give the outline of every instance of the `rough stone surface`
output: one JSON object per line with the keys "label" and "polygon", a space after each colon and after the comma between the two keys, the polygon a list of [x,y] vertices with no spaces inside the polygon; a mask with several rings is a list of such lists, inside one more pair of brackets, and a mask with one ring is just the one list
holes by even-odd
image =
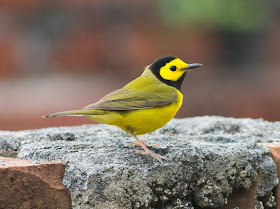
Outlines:
{"label": "rough stone surface", "polygon": [[64,175],[65,163],[48,162],[48,163],[35,164],[31,161],[9,158],[0,157],[0,189],[1,193],[0,198],[0,208],[6,209],[17,208],[21,209],[40,208],[56,208],[67,209],[71,207],[71,201],[69,192],[62,183],[62,179]]}
{"label": "rough stone surface", "polygon": [[262,120],[226,118],[211,116],[183,119],[175,119],[162,128],[150,134],[138,136],[150,144],[161,144],[156,148],[152,148],[153,151],[170,159],[161,163],[148,156],[136,154],[130,146],[133,139],[117,128],[105,125],[87,125],[76,127],[49,128],[38,130],[15,132],[0,132],[0,147],[4,153],[18,153],[19,158],[32,160],[36,162],[55,160],[68,163],[63,182],[71,192],[72,208],[194,208],[215,208],[226,204],[230,194],[236,191],[249,190],[253,183],[257,181],[257,192],[258,208],[272,208],[275,203],[274,189],[278,183],[276,167],[268,149],[263,145],[267,143],[280,144],[280,135],[279,122],[269,122]]}

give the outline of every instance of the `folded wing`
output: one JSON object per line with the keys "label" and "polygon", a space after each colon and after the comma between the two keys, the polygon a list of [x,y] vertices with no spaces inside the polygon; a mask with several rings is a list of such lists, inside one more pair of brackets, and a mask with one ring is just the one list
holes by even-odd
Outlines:
{"label": "folded wing", "polygon": [[157,107],[166,106],[171,104],[177,100],[177,94],[175,90],[170,88],[164,90],[164,93],[160,92],[163,90],[160,87],[158,88],[153,87],[152,91],[142,91],[125,88],[120,89],[113,92],[107,95],[100,100],[96,103],[87,106],[83,109],[90,109],[113,110],[128,110],[145,109]]}

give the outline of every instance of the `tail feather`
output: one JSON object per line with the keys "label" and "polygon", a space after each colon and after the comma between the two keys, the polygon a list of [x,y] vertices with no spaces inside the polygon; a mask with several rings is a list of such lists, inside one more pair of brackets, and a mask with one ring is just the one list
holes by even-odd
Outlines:
{"label": "tail feather", "polygon": [[42,116],[44,118],[60,117],[61,116],[76,116],[93,115],[98,115],[98,112],[96,111],[89,110],[85,110],[81,109],[83,110],[78,110],[66,111],[54,113]]}

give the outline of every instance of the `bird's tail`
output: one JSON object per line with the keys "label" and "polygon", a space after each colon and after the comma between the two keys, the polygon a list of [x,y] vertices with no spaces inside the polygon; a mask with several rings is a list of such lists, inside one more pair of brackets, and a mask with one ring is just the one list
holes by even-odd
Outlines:
{"label": "bird's tail", "polygon": [[44,118],[48,118],[64,116],[78,116],[95,115],[100,115],[100,111],[96,110],[92,110],[80,109],[82,110],[78,110],[66,111],[54,113],[42,116]]}

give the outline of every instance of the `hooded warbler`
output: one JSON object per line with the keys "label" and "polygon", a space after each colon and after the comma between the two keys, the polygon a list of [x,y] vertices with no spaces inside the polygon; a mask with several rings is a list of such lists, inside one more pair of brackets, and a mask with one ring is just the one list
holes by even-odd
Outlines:
{"label": "hooded warbler", "polygon": [[175,115],[181,106],[183,100],[183,96],[181,92],[181,86],[187,72],[191,69],[196,68],[202,65],[197,63],[191,64],[187,64],[178,58],[171,56],[165,56],[156,60],[150,65],[146,67],[142,75],[129,83],[122,88],[108,94],[95,103],[89,105],[80,110],[65,111],[42,116],[48,118],[62,116],[83,116],[94,121],[105,124],[113,125],[123,130],[128,134],[136,139],[138,143],[132,143],[136,146],[141,146],[145,152],[135,151],[138,153],[148,155],[155,158],[160,161],[163,159],[167,160],[166,158],[149,150],[147,144],[136,136],[152,132],[160,128],[171,120]]}

